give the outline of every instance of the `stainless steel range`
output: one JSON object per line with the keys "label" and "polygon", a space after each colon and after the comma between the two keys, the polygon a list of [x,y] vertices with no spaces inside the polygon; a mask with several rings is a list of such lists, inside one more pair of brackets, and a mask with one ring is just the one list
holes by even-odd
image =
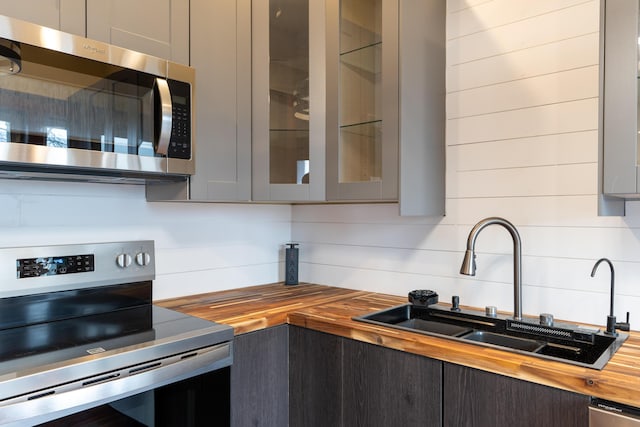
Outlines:
{"label": "stainless steel range", "polygon": [[133,425],[226,425],[229,419],[229,368],[232,363],[233,328],[155,306],[152,302],[152,281],[155,277],[155,258],[153,241],[107,243],[0,249],[0,424],[27,425],[49,422],[53,425],[86,424],[96,415],[115,425],[125,425],[123,418]]}

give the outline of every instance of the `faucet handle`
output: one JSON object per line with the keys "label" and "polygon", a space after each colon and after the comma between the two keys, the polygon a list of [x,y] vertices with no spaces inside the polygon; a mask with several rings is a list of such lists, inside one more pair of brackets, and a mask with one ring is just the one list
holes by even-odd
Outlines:
{"label": "faucet handle", "polygon": [[539,316],[539,321],[540,325],[547,326],[553,326],[554,322],[554,318],[552,314],[548,313],[541,313]]}
{"label": "faucet handle", "polygon": [[615,324],[615,328],[624,331],[628,331],[630,330],[630,326],[629,319],[630,314],[628,311],[626,314],[626,321],[624,322],[616,322]]}
{"label": "faucet handle", "polygon": [[494,318],[497,317],[497,307],[495,306],[486,306],[485,309],[485,315],[488,317]]}
{"label": "faucet handle", "polygon": [[452,306],[450,310],[453,311],[461,311],[460,307],[459,306],[459,296],[455,295],[453,296],[452,297]]}

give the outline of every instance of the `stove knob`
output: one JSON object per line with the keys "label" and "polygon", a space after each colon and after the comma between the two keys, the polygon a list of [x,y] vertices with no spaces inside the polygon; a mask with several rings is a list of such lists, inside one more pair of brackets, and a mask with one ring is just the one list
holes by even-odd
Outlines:
{"label": "stove knob", "polygon": [[140,252],[138,253],[137,253],[135,258],[136,262],[139,266],[146,266],[150,263],[151,259],[150,255],[148,253],[144,252]]}
{"label": "stove knob", "polygon": [[126,268],[130,265],[132,261],[132,257],[128,254],[124,253],[120,253],[116,258],[116,264],[121,268]]}

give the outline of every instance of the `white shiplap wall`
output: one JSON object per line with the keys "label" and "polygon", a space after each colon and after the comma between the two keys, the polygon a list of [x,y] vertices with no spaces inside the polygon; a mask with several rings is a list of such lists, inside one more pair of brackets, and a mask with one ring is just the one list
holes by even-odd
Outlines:
{"label": "white shiplap wall", "polygon": [[627,217],[597,217],[597,201],[599,0],[449,0],[447,18],[447,215],[443,218],[400,218],[396,205],[294,206],[292,238],[301,243],[301,279],[315,282],[403,295],[413,288],[437,289],[443,301],[460,294],[462,304],[478,306],[493,305],[510,312],[513,306],[512,243],[508,233],[499,226],[488,227],[478,238],[477,276],[467,277],[458,274],[468,232],[477,221],[488,216],[504,216],[519,228],[523,244],[523,309],[525,313],[551,312],[558,318],[603,324],[608,313],[609,273],[605,267],[592,279],[589,274],[596,259],[609,256],[616,268],[616,313],[619,319],[629,310],[637,326],[640,313],[640,205],[627,202]]}
{"label": "white shiplap wall", "polygon": [[0,245],[4,247],[149,239],[155,241],[157,278],[154,284],[154,298],[159,299],[283,280],[283,244],[290,240],[291,207],[284,205],[252,205],[161,203],[149,203],[145,201],[144,186],[0,180]]}

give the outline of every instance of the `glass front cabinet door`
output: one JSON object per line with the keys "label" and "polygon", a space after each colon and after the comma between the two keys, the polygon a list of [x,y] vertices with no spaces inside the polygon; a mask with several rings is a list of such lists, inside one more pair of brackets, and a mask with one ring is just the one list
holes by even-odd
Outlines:
{"label": "glass front cabinet door", "polygon": [[398,23],[398,0],[329,0],[328,8],[327,104],[335,107],[327,110],[327,196],[329,200],[397,200],[398,196]]}
{"label": "glass front cabinet door", "polygon": [[296,201],[325,201],[325,84],[325,16],[324,1],[308,0],[266,0],[252,2],[252,71],[253,93],[252,107],[253,139],[253,200]]}
{"label": "glass front cabinet door", "polygon": [[398,140],[398,0],[267,0],[253,3],[253,102],[253,200],[311,201],[330,200],[397,200]]}

